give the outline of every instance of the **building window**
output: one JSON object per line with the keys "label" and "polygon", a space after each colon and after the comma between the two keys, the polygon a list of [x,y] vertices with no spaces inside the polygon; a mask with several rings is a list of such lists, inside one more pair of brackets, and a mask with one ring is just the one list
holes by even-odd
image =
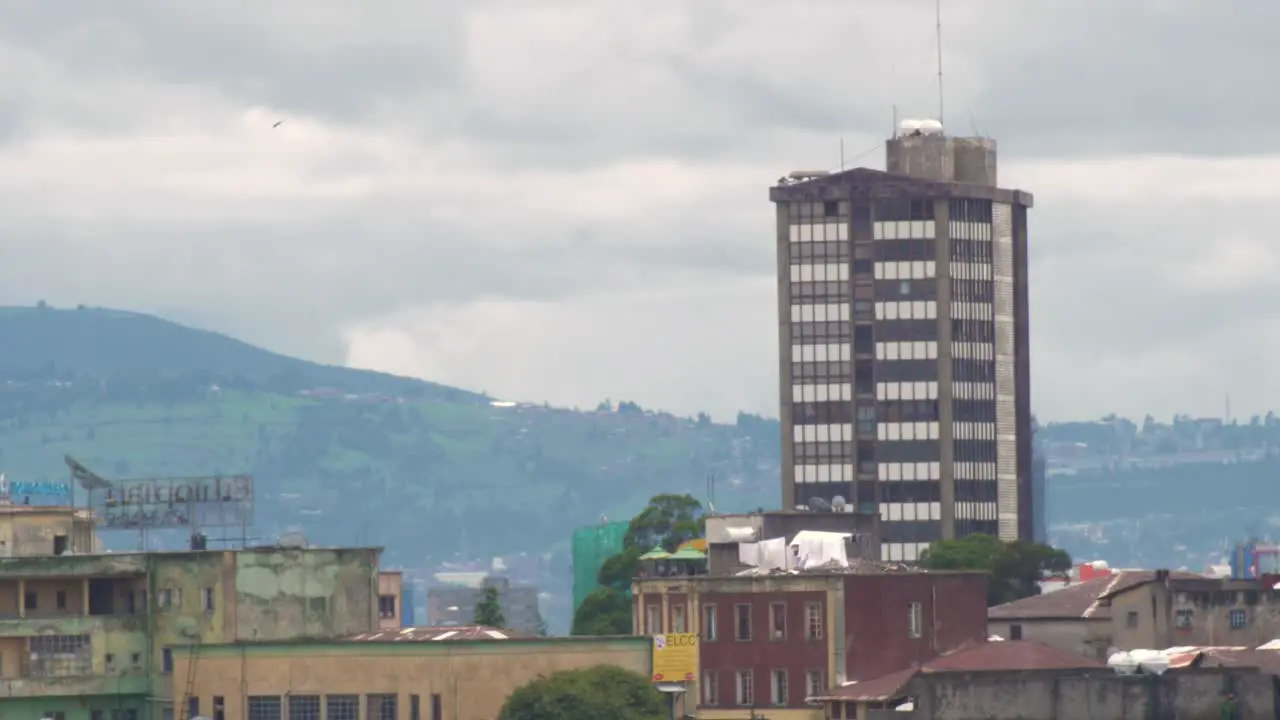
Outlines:
{"label": "building window", "polygon": [[247,700],[247,720],[282,720],[282,713],[281,698],[277,696],[249,696]]}
{"label": "building window", "polygon": [[1139,615],[1137,611],[1128,611],[1126,615],[1126,625],[1128,629],[1137,629],[1139,625]]}
{"label": "building window", "polygon": [[29,611],[38,609],[38,595],[36,591],[28,590],[24,594],[24,609]]}
{"label": "building window", "polygon": [[214,696],[212,699],[212,706],[213,716],[212,720],[225,720],[225,700],[223,696]]}
{"label": "building window", "polygon": [[739,641],[750,641],[752,637],[751,606],[746,604],[740,604],[735,606],[735,638]]}
{"label": "building window", "polygon": [[808,603],[806,606],[806,638],[810,640],[819,640],[823,638],[824,624],[823,609],[821,603]]}
{"label": "building window", "polygon": [[158,591],[157,596],[157,606],[161,609],[181,609],[182,605],[182,593],[181,588],[163,588]]}
{"label": "building window", "polygon": [[420,711],[420,698],[418,694],[410,694],[410,720],[421,720]]}
{"label": "building window", "polygon": [[206,614],[212,614],[215,609],[215,595],[214,588],[210,587],[203,588],[203,609]]}
{"label": "building window", "polygon": [[359,712],[359,695],[327,695],[325,699],[325,710],[326,720],[358,720]]}
{"label": "building window", "polygon": [[752,670],[739,670],[736,674],[736,703],[741,706],[754,705],[754,690]]}
{"label": "building window", "polygon": [[139,667],[141,664],[141,653],[137,652],[132,652],[130,658],[130,664],[135,667]]}
{"label": "building window", "polygon": [[706,706],[715,706],[719,704],[718,691],[718,675],[713,671],[704,671],[702,677],[702,704]]}
{"label": "building window", "polygon": [[1182,630],[1187,630],[1192,628],[1193,624],[1193,611],[1189,609],[1180,609],[1175,612],[1175,628]]}
{"label": "building window", "polygon": [[367,700],[365,720],[397,720],[397,694],[370,694],[366,696]]}
{"label": "building window", "polygon": [[61,711],[45,711],[41,713],[41,720],[66,720],[65,712]]}
{"label": "building window", "polygon": [[381,618],[387,619],[394,618],[396,613],[396,597],[393,595],[379,595],[379,613]]}
{"label": "building window", "polygon": [[661,633],[661,608],[657,605],[646,605],[646,623],[645,634],[654,635]]}
{"label": "building window", "polygon": [[823,680],[824,674],[822,670],[815,669],[813,670],[808,670],[806,674],[806,699],[820,696],[824,694],[826,689]]}
{"label": "building window", "polygon": [[1231,629],[1241,629],[1245,627],[1247,623],[1247,617],[1246,610],[1242,609],[1232,609],[1229,613],[1229,623]]}
{"label": "building window", "polygon": [[774,669],[771,674],[771,701],[774,706],[786,706],[788,703],[788,686],[787,671],[784,669]]}
{"label": "building window", "polygon": [[786,636],[786,606],[782,603],[774,603],[769,605],[770,627],[770,639],[777,641],[784,640]]}
{"label": "building window", "polygon": [[289,720],[321,720],[321,700],[319,695],[289,695],[288,700],[288,714]]}
{"label": "building window", "polygon": [[171,648],[166,647],[162,649],[162,673],[168,674],[173,672],[173,657]]}
{"label": "building window", "polygon": [[442,695],[437,693],[431,695],[431,720],[443,720]]}
{"label": "building window", "polygon": [[684,603],[676,603],[671,606],[672,628],[672,632],[679,633],[686,633],[686,609]]}
{"label": "building window", "polygon": [[717,610],[716,605],[709,604],[703,606],[702,628],[702,640],[709,642],[714,642],[717,638],[717,629],[716,625],[717,617]]}
{"label": "building window", "polygon": [[913,638],[920,638],[922,635],[922,607],[920,602],[911,602],[908,608],[909,619],[908,630],[908,637]]}
{"label": "building window", "polygon": [[1010,640],[1022,640],[1023,629],[1021,624],[1014,624],[1010,626]]}
{"label": "building window", "polygon": [[61,610],[67,610],[67,593],[63,590],[57,590],[55,596],[55,601],[56,609]]}
{"label": "building window", "polygon": [[190,696],[187,703],[188,707],[187,712],[187,720],[191,720],[200,716],[200,701],[198,696]]}
{"label": "building window", "polygon": [[113,653],[106,653],[104,656],[104,662],[105,668],[107,672],[113,672],[115,669],[115,657]]}
{"label": "building window", "polygon": [[29,659],[27,665],[27,674],[31,677],[70,677],[93,675],[93,655],[90,635],[37,635],[29,638]]}

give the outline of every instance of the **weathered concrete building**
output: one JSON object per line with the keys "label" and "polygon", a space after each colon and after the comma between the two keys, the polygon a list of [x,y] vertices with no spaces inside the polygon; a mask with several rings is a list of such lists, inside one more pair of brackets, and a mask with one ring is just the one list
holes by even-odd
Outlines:
{"label": "weathered concrete building", "polygon": [[403,627],[402,615],[404,610],[403,573],[399,571],[381,571],[378,578],[378,598],[379,628],[384,629],[391,629]]}
{"label": "weathered concrete building", "polygon": [[613,637],[532,638],[512,637],[498,629],[462,626],[381,631],[341,641],[307,642],[254,642],[193,646],[177,650],[172,695],[183,694],[185,678],[193,677],[191,709],[217,720],[278,720],[282,718],[344,720],[493,720],[512,691],[544,674],[604,664],[615,665],[648,676],[653,658],[650,638]]}
{"label": "weathered concrete building", "polygon": [[1035,596],[991,608],[988,612],[989,633],[1013,640],[1036,640],[1055,647],[1102,659],[1114,649],[1160,649],[1182,646],[1257,646],[1280,636],[1280,594],[1255,580],[1211,578],[1184,572],[1159,570],[1151,571],[1121,571],[1043,595]]}
{"label": "weathered concrete building", "polygon": [[0,558],[0,714],[8,720],[49,717],[59,720],[102,720],[107,712],[116,720],[139,720],[167,717],[172,710],[173,645],[338,637],[378,628],[378,549],[267,548],[241,550],[138,553],[66,554],[57,556]]}
{"label": "weathered concrete building", "polygon": [[1218,718],[1227,692],[1235,694],[1241,718],[1274,718],[1273,677],[1253,667],[1229,666],[1172,667],[1163,675],[1121,675],[1088,658],[1031,641],[1012,641],[978,644],[917,667],[910,667],[876,678],[831,690],[820,700],[826,707],[825,717],[840,720],[858,720],[927,718],[931,720],[1120,720],[1124,718]]}
{"label": "weathered concrete building", "polygon": [[96,534],[94,516],[89,510],[66,506],[51,506],[17,505],[6,499],[0,497],[0,557],[25,557],[59,555],[70,552],[79,553],[92,553],[102,550]]}
{"label": "weathered concrete building", "polygon": [[700,634],[700,676],[687,692],[690,708],[696,701],[698,717],[711,720],[748,718],[757,707],[774,720],[821,718],[821,710],[808,701],[833,685],[870,678],[936,657],[940,653],[986,638],[986,573],[921,572],[864,561],[842,570],[780,572],[756,576],[710,575],[637,579],[632,585],[634,633],[642,636],[684,631]]}

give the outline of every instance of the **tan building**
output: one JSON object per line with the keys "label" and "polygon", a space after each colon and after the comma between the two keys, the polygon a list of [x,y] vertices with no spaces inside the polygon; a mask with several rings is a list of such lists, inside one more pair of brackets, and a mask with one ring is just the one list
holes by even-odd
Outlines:
{"label": "tan building", "polygon": [[247,643],[185,647],[176,652],[173,695],[185,694],[184,683],[191,679],[192,708],[216,720],[279,720],[286,717],[313,720],[487,720],[495,719],[509,694],[543,674],[604,664],[615,665],[647,676],[651,670],[652,644],[648,637],[595,637],[539,638],[511,637],[506,631],[470,626],[466,627],[409,628],[371,633],[340,641]]}
{"label": "tan building", "polygon": [[1105,658],[1111,650],[1156,649],[1185,646],[1256,646],[1280,636],[1280,602],[1256,581],[1204,577],[1189,573],[1159,570],[1153,571],[1121,571],[1042,595],[1027,598],[991,608],[988,612],[988,632],[1010,640],[1036,640],[1055,647],[1096,658]]}
{"label": "tan building", "polygon": [[403,624],[402,619],[404,597],[403,592],[403,573],[399,571],[380,571],[378,581],[378,594],[379,628],[384,629],[400,628]]}
{"label": "tan building", "polygon": [[95,520],[92,512],[86,509],[67,506],[41,506],[14,504],[7,499],[0,498],[0,557],[28,557],[60,555],[70,552],[80,554],[99,552],[102,547],[95,534]]}

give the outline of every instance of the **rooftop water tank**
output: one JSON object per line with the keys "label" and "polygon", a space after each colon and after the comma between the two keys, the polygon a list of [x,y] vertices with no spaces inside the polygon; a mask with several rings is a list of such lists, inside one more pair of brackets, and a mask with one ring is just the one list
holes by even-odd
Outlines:
{"label": "rooftop water tank", "polygon": [[929,119],[919,121],[919,128],[921,133],[927,135],[939,135],[943,134],[943,127],[940,121]]}

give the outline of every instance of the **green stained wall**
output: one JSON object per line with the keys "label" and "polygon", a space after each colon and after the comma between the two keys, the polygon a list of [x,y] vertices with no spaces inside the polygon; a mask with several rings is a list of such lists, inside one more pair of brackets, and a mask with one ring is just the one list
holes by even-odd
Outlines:
{"label": "green stained wall", "polygon": [[[128,695],[112,693],[97,695],[37,697],[25,698],[0,698],[0,716],[5,720],[40,720],[49,712],[61,712],[65,714],[65,720],[92,720],[92,710],[103,710],[102,720],[112,720],[111,711],[130,708],[136,711],[137,720],[154,720],[147,715],[149,707],[145,693]],[[156,718],[160,717],[157,710]]]}

